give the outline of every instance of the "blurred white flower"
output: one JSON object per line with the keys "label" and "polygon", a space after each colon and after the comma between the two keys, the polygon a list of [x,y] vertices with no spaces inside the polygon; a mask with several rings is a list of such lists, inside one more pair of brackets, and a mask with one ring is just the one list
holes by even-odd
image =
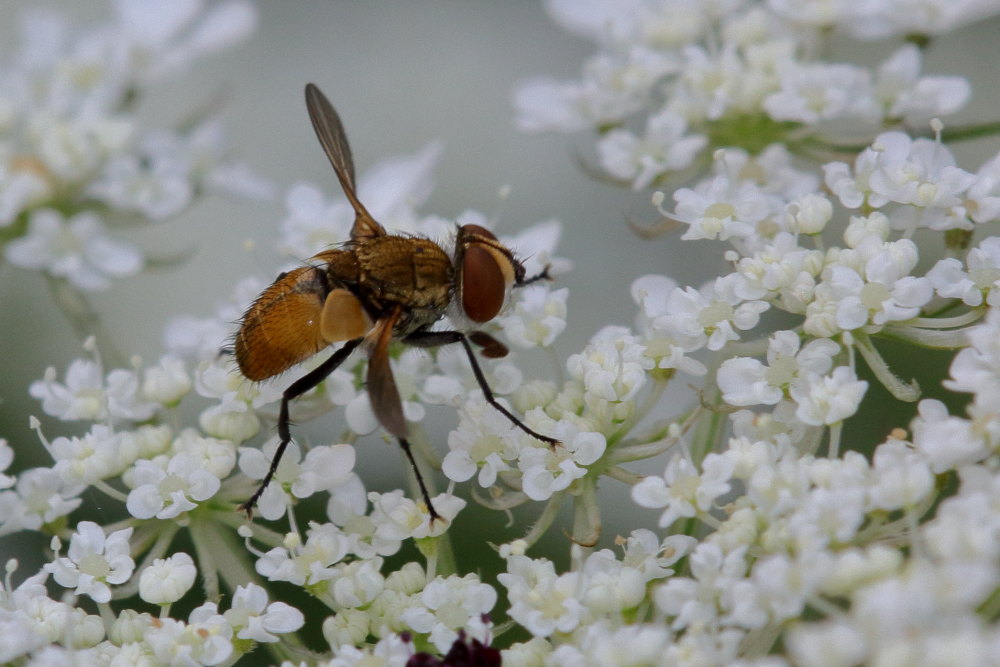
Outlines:
{"label": "blurred white flower", "polygon": [[80,505],[82,500],[78,497],[85,487],[79,484],[66,483],[56,471],[46,468],[33,468],[20,472],[14,487],[0,492],[0,536],[24,530],[38,530],[44,525],[68,515]]}
{"label": "blurred white flower", "polygon": [[67,279],[74,287],[86,291],[101,291],[111,286],[111,278],[133,276],[142,269],[144,261],[142,253],[130,243],[113,239],[106,235],[103,223],[96,213],[83,212],[66,219],[59,213],[51,209],[41,209],[31,214],[27,235],[9,242],[4,249],[8,261],[23,268],[44,270],[54,276]]}
{"label": "blurred white flower", "polygon": [[868,386],[868,382],[857,379],[852,369],[842,366],[835,368],[830,375],[809,374],[802,383],[791,387],[791,396],[798,404],[795,416],[805,424],[816,426],[836,424],[853,415],[857,410]]}

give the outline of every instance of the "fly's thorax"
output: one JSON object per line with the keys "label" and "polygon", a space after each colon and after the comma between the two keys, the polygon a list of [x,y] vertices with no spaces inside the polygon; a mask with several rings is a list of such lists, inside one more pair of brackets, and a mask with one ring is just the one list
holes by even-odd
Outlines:
{"label": "fly's thorax", "polygon": [[360,269],[358,259],[354,251],[349,248],[336,248],[319,253],[311,258],[309,262],[317,266],[325,264],[330,283],[334,286],[353,285],[357,283],[359,279]]}
{"label": "fly's thorax", "polygon": [[369,239],[352,247],[359,266],[358,287],[378,301],[401,304],[405,308],[431,311],[423,319],[434,313],[434,321],[444,313],[450,299],[453,280],[453,270],[450,258],[437,244],[427,239],[392,235]]}

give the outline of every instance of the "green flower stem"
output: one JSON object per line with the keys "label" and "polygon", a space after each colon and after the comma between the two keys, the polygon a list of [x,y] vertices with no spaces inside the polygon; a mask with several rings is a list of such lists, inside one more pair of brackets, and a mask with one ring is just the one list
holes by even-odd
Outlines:
{"label": "green flower stem", "polygon": [[941,134],[943,142],[948,143],[978,139],[985,137],[992,137],[1000,134],[1000,121],[994,121],[992,122],[953,127],[945,127]]}
{"label": "green flower stem", "polygon": [[828,458],[835,459],[839,457],[839,449],[841,436],[843,428],[843,422],[841,421],[829,426],[829,435]]}
{"label": "green flower stem", "polygon": [[106,495],[124,504],[127,499],[127,495],[120,491],[112,487],[103,480],[99,480],[93,483],[93,486],[101,491]]}
{"label": "green flower stem", "polygon": [[608,454],[604,462],[610,467],[623,463],[650,458],[661,454],[678,443],[681,439],[698,420],[704,409],[700,405],[694,409],[678,427],[674,422],[667,430],[667,436],[647,443],[622,445],[616,448]]}
{"label": "green flower stem", "polygon": [[654,382],[651,390],[641,404],[634,409],[632,415],[627,419],[607,438],[609,446],[611,446],[632,431],[632,430],[649,412],[658,403],[664,392],[668,382],[658,377]]}
{"label": "green flower stem", "polygon": [[643,479],[644,476],[638,473],[633,472],[618,466],[614,466],[604,470],[605,474],[609,477],[630,485],[634,485]]}
{"label": "green flower stem", "polygon": [[885,328],[879,333],[879,337],[901,341],[918,345],[926,348],[952,350],[961,348],[968,344],[968,328],[954,329],[945,331],[922,329],[911,326],[890,326]]}
{"label": "green flower stem", "polygon": [[884,359],[874,346],[869,336],[859,331],[853,333],[855,347],[861,354],[880,383],[897,399],[906,402],[915,402],[921,395],[919,386],[914,380],[907,384],[895,375],[889,368]]}
{"label": "green flower stem", "polygon": [[924,329],[950,329],[965,326],[981,319],[987,310],[985,307],[977,307],[961,315],[947,318],[941,317],[928,318],[918,317],[908,321],[908,326]]}
{"label": "green flower stem", "polygon": [[57,305],[67,318],[81,339],[93,336],[104,363],[111,368],[128,368],[127,360],[114,343],[109,333],[101,323],[100,317],[84,293],[72,287],[66,280],[44,273],[50,290]]}
{"label": "green flower stem", "polygon": [[528,534],[523,538],[526,543],[527,547],[534,545],[550,528],[562,505],[563,500],[566,495],[566,490],[555,492],[548,501],[544,509],[535,522]]}
{"label": "green flower stem", "polygon": [[595,545],[600,537],[602,521],[599,507],[597,503],[597,476],[588,475],[580,480],[582,489],[574,501],[573,542],[583,547],[591,547]]}
{"label": "green flower stem", "polygon": [[214,510],[210,514],[213,521],[230,527],[235,530],[245,525],[249,526],[253,533],[253,540],[260,542],[269,547],[282,547],[284,543],[284,535],[257,522],[248,522],[244,514],[230,509]]}
{"label": "green flower stem", "polygon": [[199,565],[199,572],[203,579],[207,599],[213,599],[219,595],[220,575],[227,588],[232,592],[237,586],[252,582],[264,587],[264,583],[257,574],[241,541],[233,531],[219,529],[211,511],[202,515],[192,516],[189,529]]}

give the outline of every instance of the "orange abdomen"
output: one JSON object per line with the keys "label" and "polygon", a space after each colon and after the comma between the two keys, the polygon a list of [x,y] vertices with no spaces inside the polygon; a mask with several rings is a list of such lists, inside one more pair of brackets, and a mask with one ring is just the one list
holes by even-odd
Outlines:
{"label": "orange abdomen", "polygon": [[241,373],[250,380],[259,381],[275,376],[322,350],[328,343],[321,334],[320,318],[324,302],[329,289],[324,269],[308,266],[284,274],[262,293],[245,313],[235,340],[235,354]]}

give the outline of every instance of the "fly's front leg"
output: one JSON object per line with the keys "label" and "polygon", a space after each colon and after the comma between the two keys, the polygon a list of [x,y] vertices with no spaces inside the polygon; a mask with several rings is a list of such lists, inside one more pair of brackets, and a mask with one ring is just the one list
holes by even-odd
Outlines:
{"label": "fly's front leg", "polygon": [[460,342],[465,350],[478,385],[488,403],[507,418],[513,424],[527,434],[554,447],[561,444],[559,440],[538,433],[526,425],[502,405],[495,397],[487,382],[467,336],[463,333],[458,331],[419,331],[411,334],[404,339],[405,343],[418,347],[437,347]]}

